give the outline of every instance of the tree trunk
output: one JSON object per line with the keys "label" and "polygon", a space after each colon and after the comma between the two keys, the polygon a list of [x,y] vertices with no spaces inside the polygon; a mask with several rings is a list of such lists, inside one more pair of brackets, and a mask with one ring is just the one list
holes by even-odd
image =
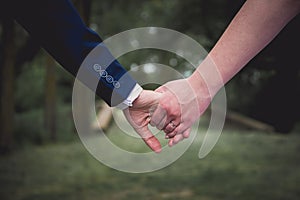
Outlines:
{"label": "tree trunk", "polygon": [[45,119],[44,117],[45,128],[50,136],[51,141],[56,141],[57,138],[56,133],[56,84],[55,65],[55,61],[50,56],[46,56],[46,69],[45,90]]}
{"label": "tree trunk", "polygon": [[230,121],[231,122],[241,125],[248,128],[265,132],[274,132],[275,130],[276,129],[272,126],[268,124],[257,120],[241,114],[236,112],[227,110],[226,117],[226,119]]}
{"label": "tree trunk", "polygon": [[[86,107],[84,106],[78,106],[79,110],[77,111],[79,112],[81,117],[80,120],[77,125],[81,127],[82,131],[86,133],[87,134],[91,133],[91,127],[92,123],[91,114],[92,109],[91,106]],[[89,25],[90,18],[90,14],[91,0],[76,0],[75,4],[81,17],[86,24],[87,25]],[[76,99],[73,99],[77,105],[87,105],[89,101],[91,98],[91,94],[87,87],[83,84],[79,84],[78,94],[79,94]]]}
{"label": "tree trunk", "polygon": [[14,32],[14,22],[11,20],[4,20],[2,26],[3,30],[2,34],[3,48],[3,64],[1,74],[2,75],[1,80],[1,108],[0,113],[1,111],[0,118],[0,150],[2,154],[8,151],[12,148],[13,141],[14,121],[14,67],[15,55]]}

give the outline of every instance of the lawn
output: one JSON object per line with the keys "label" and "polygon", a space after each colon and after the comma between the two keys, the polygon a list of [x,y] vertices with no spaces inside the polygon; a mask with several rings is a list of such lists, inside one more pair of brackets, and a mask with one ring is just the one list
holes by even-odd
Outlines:
{"label": "lawn", "polygon": [[[132,200],[137,199],[194,199],[209,200],[213,199],[232,200],[236,199],[249,200],[256,200],[260,199],[267,200],[292,199],[296,200],[300,199],[300,134],[281,135],[250,131],[241,131],[225,129],[213,151],[203,159],[199,159],[197,155],[199,150],[201,139],[197,139],[184,155],[170,166],[155,172],[140,174],[133,174],[117,171],[102,164],[89,154],[78,139],[72,143],[62,144],[55,144],[40,146],[28,146],[9,155],[0,157],[0,200],[6,200],[49,200],[63,199],[82,200],[107,199],[111,200],[124,199]],[[114,125],[108,132],[115,139],[121,136]],[[126,146],[126,140],[120,140],[122,145]],[[143,142],[137,144],[143,146]]]}

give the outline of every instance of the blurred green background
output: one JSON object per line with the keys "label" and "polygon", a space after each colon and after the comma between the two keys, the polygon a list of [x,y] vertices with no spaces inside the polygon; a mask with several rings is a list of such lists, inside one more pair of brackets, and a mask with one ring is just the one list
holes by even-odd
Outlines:
{"label": "blurred green background", "polygon": [[[74,78],[62,68],[17,24],[13,22],[1,21],[0,33],[1,97],[0,144],[0,199],[220,199],[300,199],[300,133],[300,69],[299,65],[300,27],[299,15],[287,25],[279,35],[236,76],[226,85],[227,103],[229,111],[223,134],[213,151],[201,161],[197,156],[202,138],[199,136],[189,150],[177,161],[170,166],[156,172],[144,174],[127,174],[108,168],[96,160],[85,150],[76,133],[72,116],[72,90]],[[85,22],[104,39],[123,31],[134,28],[152,26],[170,28],[186,34],[196,40],[209,51],[213,46],[244,2],[240,0],[223,1],[219,0],[206,1],[202,0],[126,0],[105,0],[101,1],[91,0],[72,0]],[[119,58],[120,63],[129,70],[138,65],[153,62],[169,65],[187,76],[193,72],[186,61],[171,53],[150,49],[131,52]],[[123,138],[123,134],[112,120],[105,133],[113,140],[120,141],[120,146],[134,145],[138,148],[146,148],[143,142],[137,143]],[[209,113],[206,112],[200,125],[207,128]],[[259,128],[258,123],[264,123],[273,130]],[[235,112],[234,118],[229,116]],[[204,131],[199,130],[199,135]]]}

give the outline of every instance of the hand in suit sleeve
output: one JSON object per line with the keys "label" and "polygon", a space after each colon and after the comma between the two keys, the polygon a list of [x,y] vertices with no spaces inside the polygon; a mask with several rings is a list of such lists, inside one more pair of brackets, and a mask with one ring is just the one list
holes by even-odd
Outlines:
{"label": "hand in suit sleeve", "polygon": [[[12,0],[7,3],[9,15],[25,28],[28,32],[58,63],[74,76],[81,74],[77,78],[104,100],[108,105],[113,106],[119,105],[125,101],[137,84],[120,64],[111,54],[97,34],[86,26],[69,0]],[[145,116],[148,112],[150,107],[157,103],[158,97],[153,95],[149,90],[148,92],[142,92],[131,108],[127,108],[124,112],[129,122],[152,150],[159,152],[161,147],[159,142],[147,128],[149,122]]]}

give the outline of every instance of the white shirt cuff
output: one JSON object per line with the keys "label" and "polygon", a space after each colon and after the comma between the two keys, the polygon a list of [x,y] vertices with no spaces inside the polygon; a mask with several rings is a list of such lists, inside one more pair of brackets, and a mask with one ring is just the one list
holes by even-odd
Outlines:
{"label": "white shirt cuff", "polygon": [[132,106],[133,101],[138,97],[143,90],[143,88],[138,84],[136,84],[134,88],[132,90],[127,98],[123,102],[116,106],[116,108],[123,110],[130,106]]}

